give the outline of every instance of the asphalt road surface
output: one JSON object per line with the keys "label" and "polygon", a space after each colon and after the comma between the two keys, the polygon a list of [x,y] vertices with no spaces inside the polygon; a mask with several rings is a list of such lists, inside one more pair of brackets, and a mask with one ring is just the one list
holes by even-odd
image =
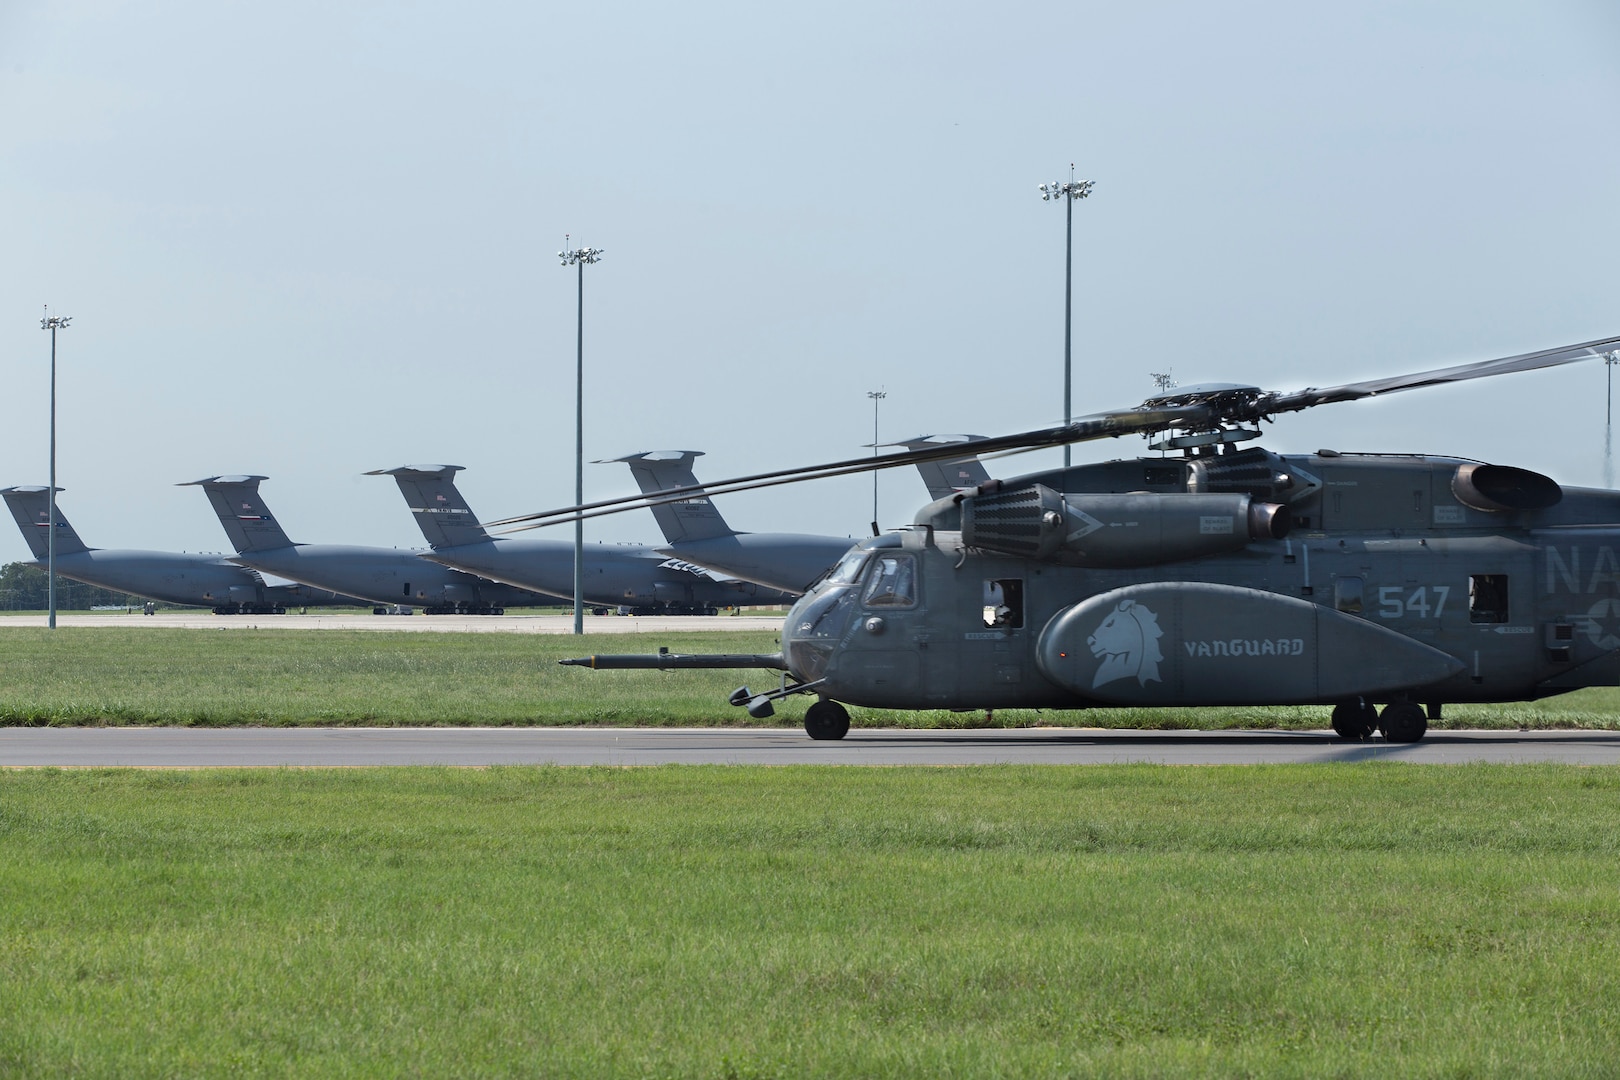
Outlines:
{"label": "asphalt road surface", "polygon": [[[179,612],[167,611],[147,617],[135,611],[58,613],[58,627],[125,627],[129,628],[355,630],[561,634],[572,634],[572,615],[537,615],[517,614],[501,616],[452,615],[374,615],[367,613],[259,615],[217,615],[200,610]],[[669,616],[585,616],[583,628],[586,633],[668,633],[674,631],[728,630],[780,630],[784,616],[777,614],[767,615]],[[46,627],[47,615],[0,616],[0,627]]]}
{"label": "asphalt road surface", "polygon": [[1620,732],[1434,732],[1417,744],[1339,741],[1329,732],[1164,732],[1081,729],[1030,729],[954,731],[856,730],[840,743],[814,742],[795,729],[414,728],[0,728],[0,767],[41,766],[229,767],[419,765],[477,766],[498,764],[643,765],[682,763],[907,765],[1156,763],[1194,765],[1390,760],[1428,763],[1505,762],[1554,762],[1570,764],[1620,764]]}

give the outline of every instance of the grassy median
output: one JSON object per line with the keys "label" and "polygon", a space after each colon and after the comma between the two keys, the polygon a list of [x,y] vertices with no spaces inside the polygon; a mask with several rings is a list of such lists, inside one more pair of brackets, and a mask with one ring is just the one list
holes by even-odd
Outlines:
{"label": "grassy median", "polygon": [[[776,684],[773,671],[598,671],[557,665],[560,658],[607,652],[653,652],[662,644],[677,652],[777,652],[780,644],[772,631],[566,636],[484,633],[78,628],[0,628],[0,724],[369,725],[796,725],[807,702],[802,696],[780,704],[776,718],[758,722],[725,702],[732,689],[745,682],[759,689]],[[854,710],[856,726],[942,727],[1059,725],[1175,729],[1326,727],[1328,709],[1314,707],[997,712],[991,719],[981,712]],[[1620,689],[1599,687],[1535,703],[1448,707],[1444,726],[1509,728],[1620,727]]]}
{"label": "grassy median", "polygon": [[1051,1075],[1614,1075],[1620,1053],[1620,769],[1383,765],[1198,768],[1149,767],[492,769],[0,772],[0,1075],[1046,1076]]}

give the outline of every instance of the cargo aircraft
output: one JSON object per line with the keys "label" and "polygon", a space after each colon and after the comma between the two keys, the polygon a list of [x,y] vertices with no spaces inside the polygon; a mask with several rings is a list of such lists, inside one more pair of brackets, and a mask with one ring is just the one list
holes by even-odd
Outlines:
{"label": "cargo aircraft", "polygon": [[[574,546],[566,540],[490,537],[455,485],[454,474],[463,467],[450,465],[417,465],[370,471],[367,475],[393,476],[432,550],[421,553],[422,559],[506,583],[573,599]],[[633,614],[712,614],[722,607],[775,606],[789,603],[800,594],[723,575],[642,544],[594,544],[584,548],[584,604],[599,610],[622,608]]]}
{"label": "cargo aircraft", "polygon": [[373,605],[420,605],[426,614],[502,614],[507,606],[547,606],[561,603],[559,597],[480,578],[476,575],[418,559],[416,550],[365,546],[292,543],[257,491],[264,475],[226,475],[209,477],[179,486],[199,486],[205,491],[236,553],[229,561],[315,587],[362,597]]}
{"label": "cargo aircraft", "polygon": [[[350,605],[364,603],[358,599],[302,584],[269,585],[257,571],[236,564],[219,555],[137,550],[99,549],[87,546],[62,514],[59,502],[56,507],[56,573],[72,580],[165,603],[212,608],[216,614],[281,614],[291,607]],[[47,565],[50,512],[49,488],[44,486],[14,486],[0,490],[35,558],[31,564],[45,570]]]}

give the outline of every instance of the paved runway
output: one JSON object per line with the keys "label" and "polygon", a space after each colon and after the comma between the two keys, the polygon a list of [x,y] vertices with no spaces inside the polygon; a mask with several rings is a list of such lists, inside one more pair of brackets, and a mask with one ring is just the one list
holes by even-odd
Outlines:
{"label": "paved runway", "polygon": [[[58,614],[58,628],[119,626],[128,628],[356,630],[425,632],[567,634],[572,632],[572,615],[533,615],[519,614],[500,616],[453,615],[372,615],[368,613],[259,615],[222,616],[199,610],[188,612],[165,612],[148,617],[137,612],[75,612]],[[780,630],[783,615],[648,616],[585,615],[584,632],[625,634],[715,630]],[[46,627],[46,615],[0,616],[0,627]]]}
{"label": "paved runway", "polygon": [[998,763],[1098,764],[1139,762],[1193,765],[1391,760],[1430,763],[1501,762],[1555,762],[1571,764],[1620,764],[1620,732],[1436,732],[1416,744],[1338,741],[1330,732],[1174,732],[1031,729],[949,731],[857,730],[838,743],[814,742],[795,729],[414,728],[0,728],[0,766],[132,766],[147,767],[563,764],[568,765],[645,765],[679,763],[910,765],[960,765]]}

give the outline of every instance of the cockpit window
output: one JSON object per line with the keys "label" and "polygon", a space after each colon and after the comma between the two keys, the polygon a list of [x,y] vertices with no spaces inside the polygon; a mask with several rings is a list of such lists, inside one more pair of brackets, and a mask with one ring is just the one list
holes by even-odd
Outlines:
{"label": "cockpit window", "polygon": [[828,574],[826,579],[829,583],[838,584],[850,584],[856,581],[868,555],[867,551],[858,549],[847,552],[840,561]]}
{"label": "cockpit window", "polygon": [[861,603],[868,607],[910,607],[916,603],[915,575],[915,560],[910,554],[880,554],[873,557]]}

